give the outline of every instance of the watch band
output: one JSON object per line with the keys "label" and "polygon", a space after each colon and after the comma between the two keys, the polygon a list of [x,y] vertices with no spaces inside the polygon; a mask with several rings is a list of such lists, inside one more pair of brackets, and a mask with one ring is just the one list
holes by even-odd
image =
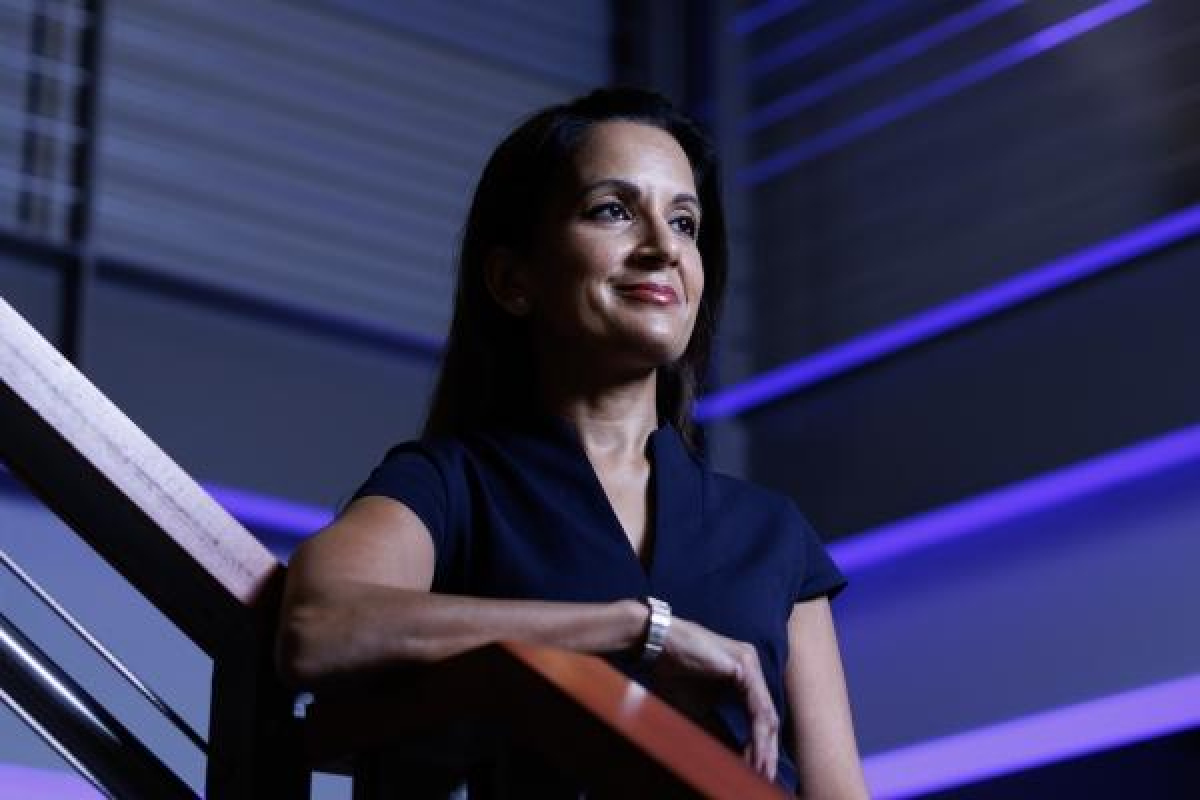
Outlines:
{"label": "watch band", "polygon": [[662,653],[672,618],[672,613],[670,605],[664,601],[654,597],[643,598],[650,611],[646,634],[641,656],[643,663],[653,663]]}

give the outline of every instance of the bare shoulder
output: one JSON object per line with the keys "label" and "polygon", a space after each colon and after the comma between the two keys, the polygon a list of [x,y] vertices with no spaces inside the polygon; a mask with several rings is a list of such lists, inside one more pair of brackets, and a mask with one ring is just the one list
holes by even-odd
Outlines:
{"label": "bare shoulder", "polygon": [[334,522],[304,543],[294,554],[289,564],[289,582],[316,584],[345,581],[403,588],[428,590],[432,582],[434,566],[434,548],[432,536],[419,516],[401,502],[384,496],[365,496],[353,501]]}

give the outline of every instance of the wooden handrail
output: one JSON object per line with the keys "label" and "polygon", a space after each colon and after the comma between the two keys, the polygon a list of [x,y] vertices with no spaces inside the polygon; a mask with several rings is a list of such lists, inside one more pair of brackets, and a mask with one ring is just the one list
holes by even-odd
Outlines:
{"label": "wooden handrail", "polygon": [[782,793],[746,767],[737,756],[649,691],[625,677],[599,658],[525,643],[505,642],[480,648],[390,681],[386,689],[339,696],[335,702],[316,701],[307,710],[305,743],[307,755],[315,764],[328,763],[383,744],[447,729],[476,728],[543,754],[547,760],[580,779],[580,783],[607,796],[630,798],[700,797],[778,800]]}
{"label": "wooden handrail", "polygon": [[214,799],[271,796],[286,782],[291,797],[306,783],[290,749],[294,744],[290,699],[274,675],[271,645],[284,572],[278,560],[13,309],[0,298],[0,458],[94,550],[214,660],[206,795]]}
{"label": "wooden handrail", "polygon": [[269,551],[133,423],[10,306],[0,298],[0,457],[44,502],[211,657],[223,651],[253,619],[255,611],[270,614],[272,587],[282,579],[282,567]]}
{"label": "wooden handrail", "polygon": [[363,750],[403,741],[405,735],[479,722],[538,750],[589,785],[623,796],[754,798],[779,797],[778,792],[700,728],[598,658],[516,643],[487,646],[426,669],[382,693],[320,699],[301,727],[291,717],[291,698],[275,675],[271,654],[284,566],[16,312],[0,298],[0,457],[86,542],[214,659],[214,677],[206,795],[214,800],[308,797],[308,769]]}

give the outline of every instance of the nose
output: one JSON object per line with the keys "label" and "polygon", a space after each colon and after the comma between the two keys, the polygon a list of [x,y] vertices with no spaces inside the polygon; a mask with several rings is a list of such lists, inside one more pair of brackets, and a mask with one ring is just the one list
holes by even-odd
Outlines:
{"label": "nose", "polygon": [[635,253],[638,263],[651,268],[677,265],[680,258],[680,244],[675,233],[666,220],[653,218],[646,220],[642,228],[642,236]]}

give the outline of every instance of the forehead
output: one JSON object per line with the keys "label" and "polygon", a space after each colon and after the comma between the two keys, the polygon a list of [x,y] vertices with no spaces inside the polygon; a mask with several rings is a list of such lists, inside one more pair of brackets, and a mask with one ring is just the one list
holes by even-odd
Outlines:
{"label": "forehead", "polygon": [[672,191],[695,193],[695,186],[692,168],[687,156],[674,136],[666,131],[648,124],[628,121],[609,121],[595,124],[586,134],[572,159],[574,177],[583,185],[602,180],[619,178],[640,185],[659,185]]}

